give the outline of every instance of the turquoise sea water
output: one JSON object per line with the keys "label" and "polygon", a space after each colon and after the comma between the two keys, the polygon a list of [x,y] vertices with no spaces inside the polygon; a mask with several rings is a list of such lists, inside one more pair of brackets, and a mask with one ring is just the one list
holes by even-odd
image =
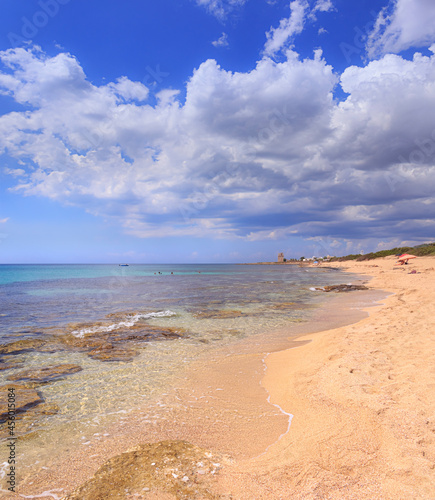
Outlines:
{"label": "turquoise sea water", "polygon": [[0,265],[0,310],[1,340],[33,337],[39,334],[38,329],[64,325],[70,322],[85,322],[101,320],[109,313],[136,311],[157,312],[175,309],[179,320],[185,322],[189,310],[201,311],[209,309],[212,305],[214,309],[246,307],[250,305],[296,301],[300,304],[308,304],[320,298],[309,289],[314,286],[340,282],[342,274],[336,270],[301,268],[297,266],[213,265],[132,265],[125,267],[114,265]]}
{"label": "turquoise sea water", "polygon": [[0,265],[0,285],[14,283],[14,282],[68,279],[77,279],[81,278],[85,279],[111,277],[116,276],[152,276],[157,271],[164,271],[167,273],[173,271],[184,274],[195,274],[197,269],[201,269],[208,274],[219,274],[223,271],[220,266],[212,265],[175,265],[171,264],[151,265],[144,264],[123,266],[108,264],[57,264],[49,265],[43,264],[39,265],[29,264],[24,265],[16,264],[11,264],[7,265]]}

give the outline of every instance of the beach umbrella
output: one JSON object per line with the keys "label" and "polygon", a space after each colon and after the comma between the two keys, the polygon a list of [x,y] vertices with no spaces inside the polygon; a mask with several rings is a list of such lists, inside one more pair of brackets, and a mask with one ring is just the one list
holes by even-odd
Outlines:
{"label": "beach umbrella", "polygon": [[403,264],[407,264],[409,259],[417,258],[416,256],[409,254],[404,254],[399,257],[398,258],[398,262],[403,265]]}
{"label": "beach umbrella", "polygon": [[407,260],[415,258],[418,258],[414,255],[408,254],[404,253],[406,254],[402,254],[398,259],[399,261],[403,260]]}

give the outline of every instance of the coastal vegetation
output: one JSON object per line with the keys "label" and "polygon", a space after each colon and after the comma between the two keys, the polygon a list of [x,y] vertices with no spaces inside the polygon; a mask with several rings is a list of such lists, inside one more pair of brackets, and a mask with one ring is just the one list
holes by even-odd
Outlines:
{"label": "coastal vegetation", "polygon": [[[287,263],[294,264],[306,262],[314,262],[318,261],[337,262],[353,260],[356,261],[362,261],[385,257],[393,255],[400,255],[406,253],[412,254],[418,257],[429,256],[435,256],[435,242],[427,243],[414,246],[406,246],[366,253],[350,254],[343,256],[331,256],[305,258],[307,257],[303,256],[297,259],[295,258],[283,259],[282,263]],[[261,262],[260,264],[275,264],[275,262]]]}
{"label": "coastal vegetation", "polygon": [[365,254],[352,254],[340,257],[334,257],[329,260],[331,261],[343,261],[352,260],[361,261],[374,259],[388,256],[392,255],[396,255],[406,253],[411,253],[416,256],[426,256],[435,255],[435,242],[432,242],[411,247],[407,246],[403,247],[398,247],[391,249],[387,250],[383,250],[376,252],[372,252]]}

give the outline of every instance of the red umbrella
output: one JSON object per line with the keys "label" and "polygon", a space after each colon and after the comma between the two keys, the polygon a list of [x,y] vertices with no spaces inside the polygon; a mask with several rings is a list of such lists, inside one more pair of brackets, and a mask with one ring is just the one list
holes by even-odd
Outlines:
{"label": "red umbrella", "polygon": [[409,254],[405,254],[407,253],[403,254],[397,259],[400,261],[406,261],[410,259],[417,258],[416,256]]}
{"label": "red umbrella", "polygon": [[398,258],[398,263],[399,261],[401,265],[406,264],[409,262],[407,261],[414,258],[418,258],[416,256],[409,254],[405,254],[407,253],[403,254],[399,257]]}

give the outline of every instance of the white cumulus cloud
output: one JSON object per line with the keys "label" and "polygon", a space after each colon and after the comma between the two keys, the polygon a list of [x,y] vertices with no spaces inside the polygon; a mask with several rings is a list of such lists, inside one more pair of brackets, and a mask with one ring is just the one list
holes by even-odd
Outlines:
{"label": "white cumulus cloud", "polygon": [[124,100],[133,100],[144,101],[147,99],[149,92],[148,88],[140,82],[132,82],[125,76],[117,79],[116,83],[110,83],[109,88],[120,98]]}
{"label": "white cumulus cloud", "polygon": [[[281,63],[265,56],[248,72],[229,72],[211,59],[202,63],[190,76],[183,101],[176,90],[166,89],[147,101],[149,90],[125,77],[106,85],[92,85],[80,64],[71,54],[62,53],[51,58],[37,49],[19,48],[1,52],[0,90],[22,104],[24,109],[0,116],[0,152],[18,161],[19,168],[7,168],[17,193],[42,196],[79,206],[90,212],[117,221],[128,233],[139,237],[184,235],[250,239],[283,238],[295,235],[320,238],[344,239],[378,238],[425,239],[435,231],[435,204],[431,187],[435,184],[435,115],[426,111],[435,108],[435,58],[416,54],[411,61],[391,53],[362,67],[351,67],[337,76],[318,50],[312,58],[302,59],[290,49]],[[333,89],[339,83],[348,97],[340,103],[333,99]]]}
{"label": "white cumulus cloud", "polygon": [[427,47],[431,45],[435,42],[435,2],[431,0],[391,0],[389,6],[381,11],[377,18],[374,29],[369,35],[367,45],[367,51],[370,57],[376,57],[388,53],[398,53],[411,47]]}
{"label": "white cumulus cloud", "polygon": [[302,32],[309,7],[307,0],[295,0],[290,3],[290,16],[281,20],[279,26],[276,28],[271,28],[269,32],[266,34],[267,38],[264,49],[264,53],[269,56],[274,55],[285,47],[290,42],[291,42],[294,36]]}

